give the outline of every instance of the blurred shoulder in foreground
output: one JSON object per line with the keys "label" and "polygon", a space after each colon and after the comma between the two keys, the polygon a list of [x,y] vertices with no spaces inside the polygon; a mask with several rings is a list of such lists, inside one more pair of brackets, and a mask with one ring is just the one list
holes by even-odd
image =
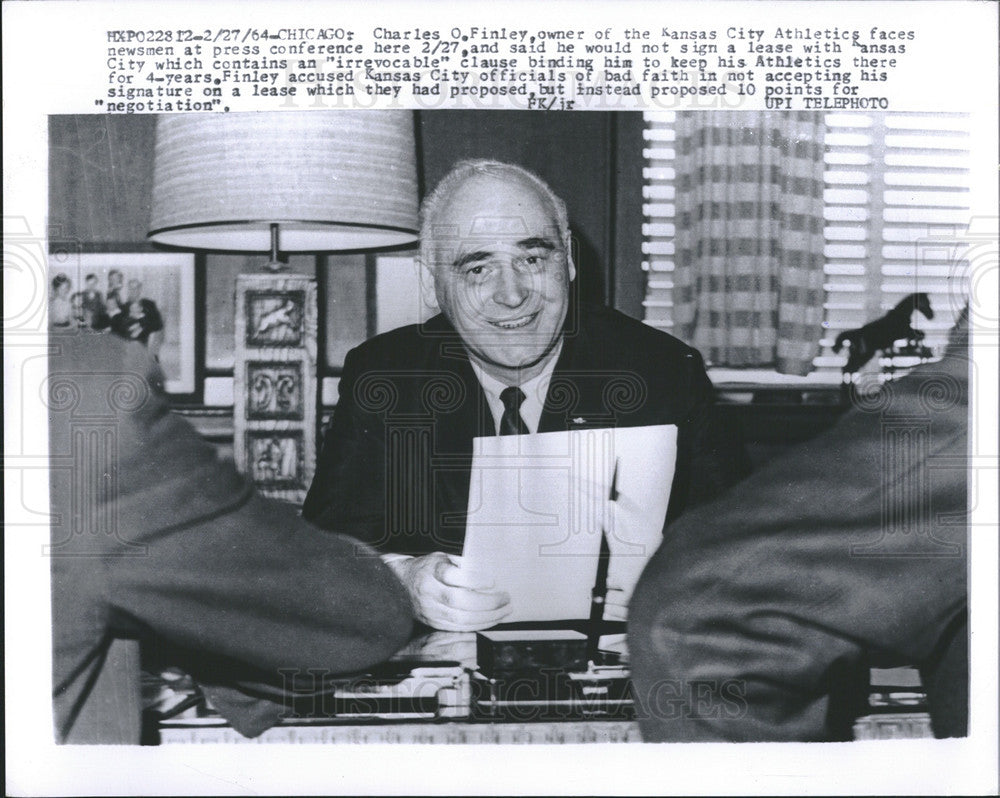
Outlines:
{"label": "blurred shoulder in foreground", "polygon": [[688,513],[666,531],[664,543],[648,564],[633,597],[629,626],[635,693],[643,737],[648,740],[791,741],[849,739],[854,718],[866,707],[867,667],[919,667],[936,736],[965,736],[968,716],[967,543],[967,440],[969,393],[968,318],[965,312],[954,329],[945,357],[860,400],[833,429],[769,464],[716,501]]}
{"label": "blurred shoulder in foreground", "polygon": [[230,688],[258,685],[272,689],[285,683],[281,671],[317,669],[333,674],[353,671],[386,658],[408,640],[412,611],[404,589],[370,549],[350,538],[316,530],[288,506],[265,500],[183,420],[169,411],[158,364],[142,344],[92,332],[51,332],[50,364],[46,398],[49,405],[52,593],[53,605],[53,694],[57,739],[71,743],[138,743],[140,726],[139,641],[170,647],[238,731],[253,736],[279,720],[282,706],[238,698]]}

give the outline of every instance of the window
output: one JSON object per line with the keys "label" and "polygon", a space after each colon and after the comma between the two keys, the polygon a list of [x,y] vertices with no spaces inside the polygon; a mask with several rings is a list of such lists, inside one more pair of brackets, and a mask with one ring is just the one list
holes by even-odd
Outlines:
{"label": "window", "polygon": [[[834,354],[831,348],[839,331],[856,328],[888,311],[908,293],[928,292],[936,316],[930,321],[917,314],[913,325],[926,333],[925,343],[938,357],[961,306],[966,287],[966,267],[956,242],[969,224],[970,152],[967,114],[830,114],[826,115],[824,194],[824,326],[817,331],[821,346],[807,383],[839,383],[846,353]],[[649,325],[672,331],[675,214],[674,125],[677,112],[645,113],[643,267],[648,276],[644,318]],[[762,371],[752,372],[709,368],[715,382],[802,382],[804,378],[793,378]]]}

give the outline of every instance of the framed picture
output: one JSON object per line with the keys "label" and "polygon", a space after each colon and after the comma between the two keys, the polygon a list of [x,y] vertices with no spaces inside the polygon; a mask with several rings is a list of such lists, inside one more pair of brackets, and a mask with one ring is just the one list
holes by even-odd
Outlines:
{"label": "framed picture", "polygon": [[195,392],[195,298],[194,255],[184,253],[125,253],[87,254],[61,252],[49,255],[49,327],[54,329],[71,327],[84,328],[142,342],[158,357],[166,377],[165,388],[168,393],[189,394]]}

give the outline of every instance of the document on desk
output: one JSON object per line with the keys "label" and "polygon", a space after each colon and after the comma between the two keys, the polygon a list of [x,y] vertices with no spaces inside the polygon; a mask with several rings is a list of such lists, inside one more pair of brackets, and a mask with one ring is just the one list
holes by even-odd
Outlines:
{"label": "document on desk", "polygon": [[611,555],[608,571],[608,588],[627,600],[644,565],[659,545],[675,466],[677,428],[673,424],[643,427],[592,429],[514,436],[494,436],[475,439],[471,474],[467,525],[461,568],[478,579],[489,581],[510,595],[513,612],[504,622],[580,619],[589,618],[602,532],[606,535]]}

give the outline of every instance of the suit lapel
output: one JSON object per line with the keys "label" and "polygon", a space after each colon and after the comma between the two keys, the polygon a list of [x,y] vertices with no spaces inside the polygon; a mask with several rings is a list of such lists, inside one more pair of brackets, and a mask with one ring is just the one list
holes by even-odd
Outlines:
{"label": "suit lapel", "polygon": [[462,387],[462,396],[454,408],[436,414],[436,441],[435,454],[472,456],[471,438],[479,436],[495,434],[493,418],[484,392],[470,364],[467,353],[456,333],[440,337],[435,348],[434,363],[429,365],[430,370],[442,370],[455,376]]}
{"label": "suit lapel", "polygon": [[557,398],[564,389],[567,373],[572,370],[568,363],[568,342],[564,340],[563,349],[553,371],[552,378],[549,384],[538,428],[538,433],[562,431],[567,430],[567,410]]}
{"label": "suit lapel", "polygon": [[[459,344],[446,360],[466,389],[465,399],[450,420],[453,428],[446,433],[467,442],[470,438],[496,434],[495,426],[485,393],[474,372],[464,349]],[[471,444],[468,449],[471,454]]]}
{"label": "suit lapel", "polygon": [[553,372],[539,424],[538,432],[553,432],[576,428],[572,420],[588,409],[601,407],[602,398],[599,391],[594,395],[595,380],[586,378],[587,373],[594,370],[593,354],[582,326],[571,327],[568,319],[565,328],[562,350]]}

